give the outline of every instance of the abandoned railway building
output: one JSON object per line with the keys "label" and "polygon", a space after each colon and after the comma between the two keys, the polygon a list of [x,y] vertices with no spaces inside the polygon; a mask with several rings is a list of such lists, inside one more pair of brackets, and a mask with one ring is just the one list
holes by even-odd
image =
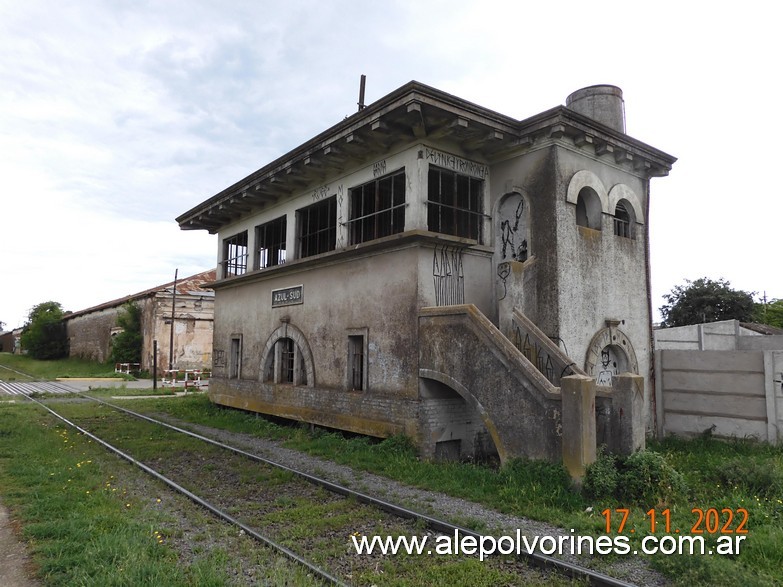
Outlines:
{"label": "abandoned railway building", "polygon": [[556,460],[562,458],[566,436],[585,421],[573,422],[564,389],[585,390],[576,409],[588,414],[578,442],[616,446],[628,439],[638,448],[655,415],[649,380],[652,348],[648,244],[650,178],[667,175],[676,158],[626,135],[623,92],[615,86],[594,86],[572,93],[565,104],[520,121],[412,81],[352,115],[176,218],[182,230],[202,229],[218,235],[218,273],[215,283],[214,351],[210,398],[219,404],[379,437],[403,433],[415,440],[426,458],[499,456],[502,461],[518,456]]}
{"label": "abandoned railway building", "polygon": [[213,269],[185,278],[174,281],[76,312],[69,313],[64,316],[70,356],[80,357],[101,362],[109,361],[112,338],[121,331],[116,320],[127,303],[135,303],[141,311],[142,351],[140,369],[153,371],[153,341],[158,340],[158,375],[162,375],[169,363],[169,355],[173,367],[179,369],[210,369],[212,360],[213,310],[214,292],[203,286],[215,280],[217,271]]}

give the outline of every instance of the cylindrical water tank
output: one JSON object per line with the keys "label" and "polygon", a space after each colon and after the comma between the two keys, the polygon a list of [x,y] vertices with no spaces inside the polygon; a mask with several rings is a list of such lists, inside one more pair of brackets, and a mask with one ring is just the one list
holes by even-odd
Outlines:
{"label": "cylindrical water tank", "polygon": [[566,98],[566,107],[606,125],[621,132],[625,133],[625,115],[622,91],[619,87],[611,85],[594,85],[575,91]]}

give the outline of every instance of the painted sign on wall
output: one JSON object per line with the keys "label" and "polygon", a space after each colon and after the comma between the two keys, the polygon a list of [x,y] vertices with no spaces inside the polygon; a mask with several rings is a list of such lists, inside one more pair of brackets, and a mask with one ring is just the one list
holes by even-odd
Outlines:
{"label": "painted sign on wall", "polygon": [[272,290],[272,307],[277,307],[301,304],[303,303],[303,284],[291,287]]}

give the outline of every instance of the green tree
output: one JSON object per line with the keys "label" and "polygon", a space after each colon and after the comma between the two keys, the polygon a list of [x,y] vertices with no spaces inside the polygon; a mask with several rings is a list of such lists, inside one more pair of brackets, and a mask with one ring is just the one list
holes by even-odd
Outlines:
{"label": "green tree", "polygon": [[124,330],[112,338],[112,342],[111,357],[111,361],[125,363],[141,363],[142,344],[143,340],[141,330],[141,309],[135,303],[129,302],[124,305],[117,318],[117,325]]}
{"label": "green tree", "polygon": [[746,322],[752,321],[754,317],[755,304],[753,300],[754,293],[732,289],[729,282],[723,279],[712,280],[705,277],[694,281],[686,280],[686,285],[679,285],[674,287],[671,293],[663,296],[667,303],[659,308],[663,318],[662,327],[672,327],[734,319]]}
{"label": "green tree", "polygon": [[36,305],[31,309],[21,337],[21,345],[32,358],[39,359],[58,359],[67,356],[67,338],[65,325],[62,320],[64,312],[60,303],[49,301]]}
{"label": "green tree", "polygon": [[756,307],[755,321],[772,326],[780,328],[783,328],[783,299],[775,299],[768,303],[759,303]]}

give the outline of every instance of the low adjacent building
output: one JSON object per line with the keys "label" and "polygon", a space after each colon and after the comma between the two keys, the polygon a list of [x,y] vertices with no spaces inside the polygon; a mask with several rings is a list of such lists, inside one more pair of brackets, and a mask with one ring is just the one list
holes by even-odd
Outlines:
{"label": "low adjacent building", "polygon": [[216,273],[213,269],[176,281],[176,295],[173,281],[169,283],[83,310],[67,314],[63,319],[66,325],[69,347],[69,355],[101,362],[108,361],[111,353],[111,338],[122,331],[116,321],[126,303],[135,303],[141,308],[143,343],[141,369],[153,371],[153,340],[158,342],[158,371],[168,368],[170,355],[172,359],[172,367],[178,369],[210,369],[212,362],[212,346],[214,311],[214,291],[203,286],[215,280]]}

